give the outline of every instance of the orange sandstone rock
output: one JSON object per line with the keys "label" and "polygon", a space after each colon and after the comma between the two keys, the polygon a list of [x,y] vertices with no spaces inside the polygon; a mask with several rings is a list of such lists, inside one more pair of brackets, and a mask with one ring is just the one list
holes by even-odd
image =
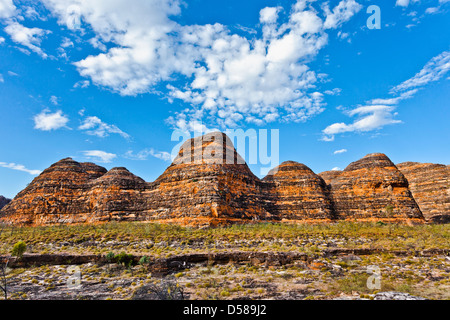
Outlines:
{"label": "orange sandstone rock", "polygon": [[445,165],[439,164],[406,162],[397,165],[398,169],[403,173],[408,180],[410,189],[424,216],[427,221],[437,223],[450,223],[450,167]]}
{"label": "orange sandstone rock", "polygon": [[[250,170],[244,160],[239,156],[229,138],[223,133],[215,132],[185,142],[173,162],[155,182],[146,182],[123,168],[114,168],[109,171],[92,163],[79,163],[69,158],[57,162],[37,177],[7,205],[0,212],[0,221],[18,225],[26,224],[37,225],[68,223],[92,223],[108,221],[146,221],[176,223],[201,226],[258,221],[312,222],[345,219],[368,221],[391,219],[399,221],[423,221],[423,216],[408,187],[408,180],[384,154],[371,154],[351,164],[343,171],[325,172],[317,175],[305,165],[291,161],[285,162],[273,170],[261,181]],[[438,215],[432,202],[433,197],[439,197],[438,210],[448,213],[448,180],[442,179],[445,166],[434,169],[430,167],[424,172],[435,172],[440,186],[432,189],[420,174],[422,169],[412,170],[417,178],[411,178],[413,189],[428,216],[433,217]],[[408,174],[411,165],[400,166]]]}
{"label": "orange sandstone rock", "polygon": [[384,219],[392,219],[399,220],[412,219],[423,220],[423,216],[408,187],[408,181],[386,155],[379,153],[370,154],[359,160],[350,164],[341,174],[331,180],[330,187],[336,213],[339,219],[363,220]]}

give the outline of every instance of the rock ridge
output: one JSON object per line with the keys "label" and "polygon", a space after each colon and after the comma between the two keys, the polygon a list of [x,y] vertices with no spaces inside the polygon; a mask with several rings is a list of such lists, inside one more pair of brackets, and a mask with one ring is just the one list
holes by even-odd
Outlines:
{"label": "rock ridge", "polygon": [[[446,222],[449,215],[449,201],[448,166],[411,163],[401,164],[397,167],[387,156],[381,153],[370,154],[350,164],[342,171],[330,171],[316,174],[306,165],[293,161],[286,161],[270,171],[266,177],[260,179],[253,174],[228,137],[219,131],[185,141],[170,166],[154,182],[147,182],[122,167],[113,168],[109,171],[92,163],[79,163],[70,158],[62,159],[45,170],[0,211],[0,221],[17,225],[40,225],[105,222],[110,221],[142,221],[176,223],[187,225],[203,226],[260,221],[283,222],[321,222],[343,220],[372,221],[386,220],[390,221],[423,223],[426,219],[431,222]],[[440,182],[432,188],[424,173],[433,173],[433,179]],[[432,200],[437,194],[440,201],[435,205]]]}

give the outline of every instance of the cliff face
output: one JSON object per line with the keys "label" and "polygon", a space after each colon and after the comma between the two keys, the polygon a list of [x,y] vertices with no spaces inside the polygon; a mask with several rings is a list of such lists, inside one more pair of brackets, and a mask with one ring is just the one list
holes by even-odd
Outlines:
{"label": "cliff face", "polygon": [[396,165],[409,181],[409,187],[424,216],[427,221],[437,223],[450,223],[450,167],[444,165],[438,164],[422,163],[406,162]]}
{"label": "cliff face", "polygon": [[2,196],[0,196],[0,210],[10,202],[11,200],[6,198]]}
{"label": "cliff face", "polygon": [[414,195],[430,221],[443,221],[442,212],[448,215],[449,199],[448,167],[438,165],[402,164],[398,166],[411,181],[411,194],[407,180],[400,170],[383,154],[371,154],[351,164],[343,171],[330,171],[317,175],[305,165],[293,161],[284,162],[261,180],[254,175],[236,151],[228,137],[221,133],[213,133],[184,142],[175,160],[155,182],[146,182],[124,168],[114,168],[109,171],[92,163],[79,163],[69,158],[57,162],[37,177],[5,207],[0,212],[0,220],[13,224],[28,224],[39,225],[65,223],[91,223],[109,221],[145,221],[168,222],[195,225],[212,225],[266,220],[271,221],[326,221],[343,219],[367,221],[390,220],[424,222],[423,215],[413,196]]}
{"label": "cliff face", "polygon": [[386,155],[377,153],[375,154],[370,154],[359,160],[350,164],[344,171],[331,180],[329,186],[337,215],[343,219],[369,220],[380,219],[394,219],[398,220],[411,219],[415,219],[422,220],[423,216],[408,187],[408,181]]}
{"label": "cliff face", "polygon": [[269,193],[270,197],[270,201],[274,204],[274,210],[281,219],[286,220],[330,220],[335,218],[334,211],[329,192],[323,179],[317,175],[309,168],[303,164],[291,161],[283,163],[272,171],[262,180],[269,184],[271,189]]}

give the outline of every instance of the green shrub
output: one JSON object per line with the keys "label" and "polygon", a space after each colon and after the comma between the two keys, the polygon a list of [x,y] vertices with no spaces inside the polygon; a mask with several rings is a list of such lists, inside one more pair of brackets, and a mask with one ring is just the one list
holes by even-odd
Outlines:
{"label": "green shrub", "polygon": [[110,263],[115,262],[115,254],[113,252],[109,252],[106,256],[107,263],[108,262]]}
{"label": "green shrub", "polygon": [[150,262],[150,258],[146,256],[144,256],[139,260],[139,264],[142,265],[149,264]]}
{"label": "green shrub", "polygon": [[126,252],[122,252],[114,257],[115,262],[123,265],[127,267],[129,267],[133,265],[134,261],[133,255],[129,254],[124,253]]}
{"label": "green shrub", "polygon": [[19,241],[15,244],[14,245],[11,253],[14,257],[15,256],[20,259],[26,251],[27,247],[26,243],[23,241]]}

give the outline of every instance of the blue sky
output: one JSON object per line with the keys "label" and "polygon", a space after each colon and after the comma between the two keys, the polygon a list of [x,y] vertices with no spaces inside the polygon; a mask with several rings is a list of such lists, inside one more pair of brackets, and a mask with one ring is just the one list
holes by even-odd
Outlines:
{"label": "blue sky", "polygon": [[[12,198],[41,171],[62,158],[71,157],[78,161],[91,161],[109,168],[123,166],[148,181],[156,179],[170,163],[170,154],[180,141],[171,141],[173,130],[198,131],[237,129],[278,129],[280,138],[279,161],[293,160],[306,164],[317,173],[335,168],[342,168],[369,153],[384,152],[395,162],[411,161],[449,164],[450,119],[450,0],[338,1],[286,1],[136,0],[132,2],[123,0],[53,0],[31,1],[0,0],[0,132],[2,139],[0,155],[0,194]],[[380,8],[380,29],[369,29],[367,7],[374,4]],[[249,166],[258,175],[261,163]]]}

